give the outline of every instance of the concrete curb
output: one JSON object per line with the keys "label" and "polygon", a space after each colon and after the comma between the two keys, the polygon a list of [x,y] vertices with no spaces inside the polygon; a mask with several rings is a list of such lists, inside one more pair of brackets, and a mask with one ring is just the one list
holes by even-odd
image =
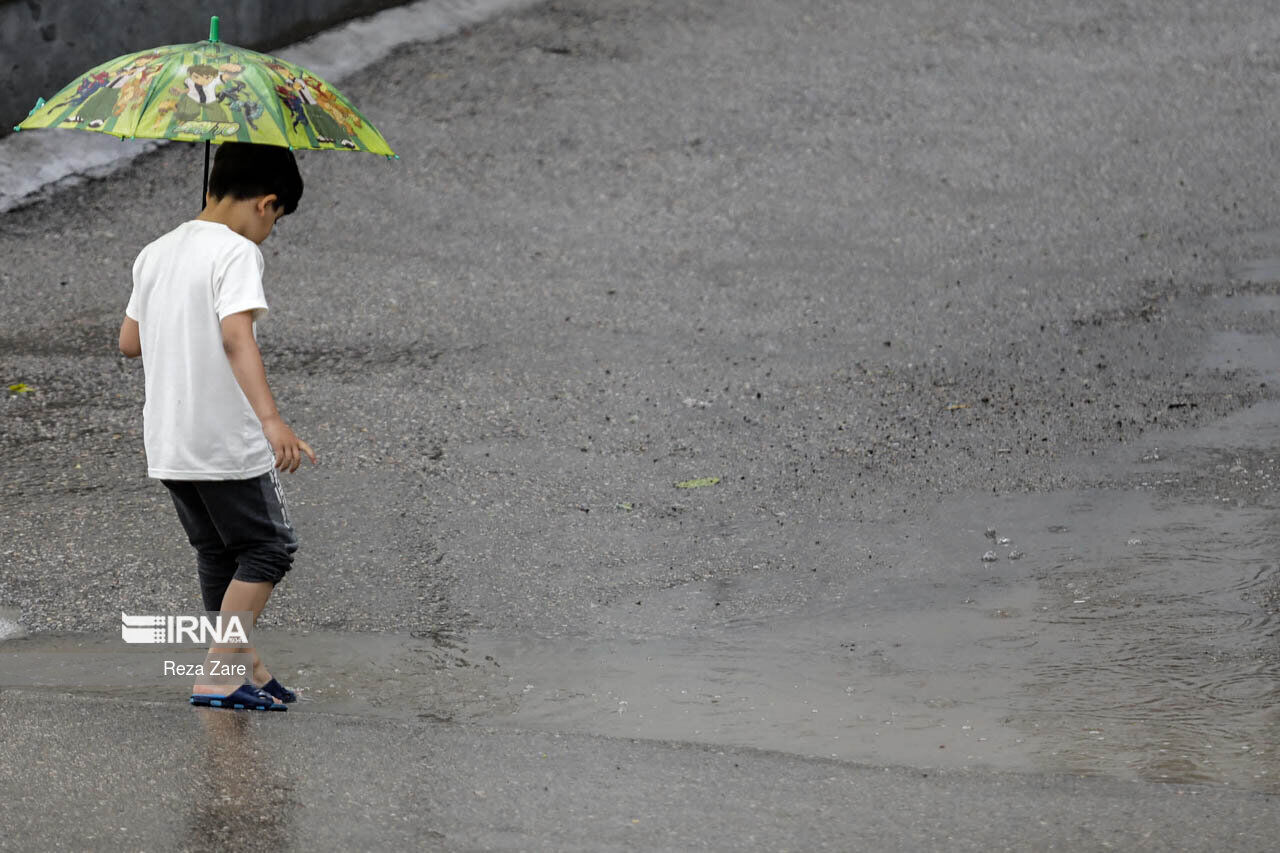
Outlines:
{"label": "concrete curb", "polygon": [[[408,5],[394,8],[346,24],[280,50],[276,54],[307,67],[334,83],[384,58],[397,47],[407,43],[442,39],[502,12],[536,5],[537,0],[422,0]],[[60,187],[103,176],[119,170],[140,156],[166,143],[162,141],[128,140],[86,132],[26,131],[0,138],[0,213],[45,198]]]}

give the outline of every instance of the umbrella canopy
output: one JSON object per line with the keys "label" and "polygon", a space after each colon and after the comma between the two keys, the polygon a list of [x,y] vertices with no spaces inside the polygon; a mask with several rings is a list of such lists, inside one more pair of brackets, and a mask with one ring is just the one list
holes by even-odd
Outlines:
{"label": "umbrella canopy", "polygon": [[278,58],[218,41],[218,18],[213,18],[208,41],[159,47],[122,56],[91,69],[46,101],[42,100],[15,129],[66,128],[104,133],[122,137],[214,142],[235,141],[308,149],[364,151],[390,157],[396,156],[378,130],[354,108],[348,99],[313,72]]}

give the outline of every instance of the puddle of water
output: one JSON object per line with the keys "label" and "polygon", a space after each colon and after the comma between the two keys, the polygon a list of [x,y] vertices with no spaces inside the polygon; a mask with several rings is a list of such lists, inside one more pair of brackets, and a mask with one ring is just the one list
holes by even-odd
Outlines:
{"label": "puddle of water", "polygon": [[1280,338],[1273,335],[1255,334],[1228,331],[1215,333],[1211,338],[1202,362],[1205,369],[1216,371],[1234,371],[1238,370],[1261,374],[1273,374],[1280,370]]}
{"label": "puddle of water", "polygon": [[1280,489],[1280,471],[1275,464],[1280,458],[1280,400],[1267,400],[1196,428],[1166,433],[1151,433],[1137,440],[1100,451],[1094,456],[1077,464],[1078,470],[1103,482],[1127,482],[1144,491],[1198,490],[1210,496],[1217,511],[1226,506],[1275,502],[1271,495]]}
{"label": "puddle of water", "polygon": [[1171,781],[1220,782],[1272,792],[1280,792],[1280,653],[1280,527],[1274,510],[1160,502],[1148,494],[1109,492],[1033,499],[1031,506],[1057,503],[1052,516],[1069,518],[1064,533],[1038,537],[1025,507],[1009,506],[1007,516],[1016,525],[1029,524],[1028,558],[1041,592],[1035,618],[1037,645],[1003,661],[1024,674],[1018,690],[1009,695],[1010,723],[1031,734],[1037,762],[1072,771]]}
{"label": "puddle of water", "polygon": [[[1030,609],[1029,587],[998,601],[994,611],[973,607],[887,618],[882,614],[857,621],[824,622],[812,630],[799,621],[766,629],[743,627],[687,639],[660,637],[614,641],[510,637],[495,633],[476,634],[461,643],[397,634],[288,633],[259,629],[258,642],[278,677],[301,694],[300,710],[475,723],[642,738],[745,745],[814,755],[920,766],[1027,766],[1020,733],[1002,724],[1002,699],[1016,684],[984,661],[953,653],[965,640],[979,648],[1018,647],[1027,639],[1007,630],[1008,615]],[[164,659],[199,664],[202,654],[125,648],[117,635],[42,635],[0,644],[0,689],[10,687],[123,696],[139,690],[183,700],[193,679],[163,674]],[[949,638],[924,649],[909,638],[945,620]]]}
{"label": "puddle of water", "polygon": [[[1230,297],[1236,309],[1242,316],[1257,315],[1261,314],[1272,315],[1280,311],[1280,295],[1263,293],[1236,293]],[[1277,270],[1280,271],[1280,259],[1277,259]],[[1273,280],[1280,282],[1280,275]]]}
{"label": "puddle of water", "polygon": [[1264,257],[1240,263],[1230,268],[1229,273],[1229,278],[1260,284],[1280,281],[1280,257]]}
{"label": "puddle of water", "polygon": [[[978,606],[959,607],[946,612],[925,609],[908,613],[843,613],[833,618],[792,620],[767,626],[708,630],[705,637],[637,639],[606,644],[560,640],[529,641],[492,635],[472,637],[474,646],[492,649],[504,672],[489,676],[517,699],[510,712],[493,723],[552,730],[567,728],[617,736],[749,746],[860,761],[925,767],[982,765],[1018,768],[1029,766],[1023,734],[1002,722],[1007,713],[1001,697],[1017,685],[1012,673],[991,667],[984,650],[976,654],[963,650],[1017,647],[1029,637],[1004,615],[1027,611],[1030,589],[1020,588]],[[946,624],[942,632],[928,626]]]}
{"label": "puddle of water", "polygon": [[[693,636],[620,639],[515,637],[492,631],[459,638],[260,630],[265,657],[303,697],[298,709],[756,747],[870,763],[1065,771],[1177,782],[1221,783],[1280,794],[1280,568],[1280,521],[1272,510],[1162,502],[1149,493],[1097,491],[950,501],[904,543],[906,558],[885,577],[847,576],[813,604],[781,617],[709,619]],[[0,685],[124,693],[141,688],[171,689],[180,702],[189,682],[160,674],[161,650],[123,650],[118,636],[36,636],[0,644]],[[669,590],[652,604],[715,614],[715,602],[756,595],[755,580],[743,578]],[[980,555],[991,548],[1001,559],[984,564]]]}
{"label": "puddle of water", "polygon": [[[992,766],[1020,770],[1052,770],[1178,782],[1220,783],[1280,793],[1280,614],[1280,527],[1274,511],[1157,502],[1150,494],[1098,491],[1000,499],[978,497],[947,503],[908,550],[916,555],[891,577],[853,579],[845,589],[830,591],[823,604],[784,619],[729,622],[692,639],[651,639],[609,644],[472,635],[471,647],[487,649],[503,666],[490,680],[506,679],[510,712],[490,720],[524,727],[755,746],[876,763],[905,763],[920,767]],[[694,596],[732,597],[723,584],[672,593],[687,604]],[[993,543],[1001,559],[984,565],[979,556]],[[1017,561],[1003,555],[1016,548],[1026,555]]]}
{"label": "puddle of water", "polygon": [[[299,692],[302,705],[340,714],[371,714],[401,718],[462,719],[493,710],[492,701],[476,700],[480,666],[470,664],[465,649],[446,638],[428,638],[392,633],[287,632],[258,627],[254,634],[258,647],[276,677]],[[166,672],[166,661],[185,666],[204,663],[204,653],[169,647],[125,645],[118,632],[61,634],[41,633],[0,643],[0,689],[7,687],[122,696],[141,690],[155,697],[170,692],[179,700],[188,695],[194,677]],[[482,665],[494,666],[480,657]]]}

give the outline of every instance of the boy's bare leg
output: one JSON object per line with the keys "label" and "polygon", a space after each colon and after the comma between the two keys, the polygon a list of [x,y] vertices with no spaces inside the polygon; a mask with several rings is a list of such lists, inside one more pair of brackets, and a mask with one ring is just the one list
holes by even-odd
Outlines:
{"label": "boy's bare leg", "polygon": [[[228,586],[222,601],[222,612],[252,612],[254,623],[265,606],[275,586],[269,582],[247,582],[233,579]],[[256,683],[265,683],[271,676],[257,654],[256,649],[240,647],[222,647],[212,646],[207,657],[252,651],[253,663],[252,680]],[[193,693],[198,694],[227,695],[243,684],[242,681],[219,683],[214,682],[198,683],[193,687]]]}

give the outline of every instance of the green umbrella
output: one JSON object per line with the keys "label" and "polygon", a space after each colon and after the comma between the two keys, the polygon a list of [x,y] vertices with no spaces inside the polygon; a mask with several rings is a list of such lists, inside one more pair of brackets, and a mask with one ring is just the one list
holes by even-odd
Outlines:
{"label": "green umbrella", "polygon": [[32,112],[15,129],[59,128],[98,132],[120,137],[205,142],[205,192],[207,188],[210,143],[238,141],[301,149],[362,151],[396,158],[382,134],[338,91],[312,71],[284,60],[219,41],[218,18],[213,16],[207,41],[159,47],[121,56],[89,70],[46,101],[40,98]]}

